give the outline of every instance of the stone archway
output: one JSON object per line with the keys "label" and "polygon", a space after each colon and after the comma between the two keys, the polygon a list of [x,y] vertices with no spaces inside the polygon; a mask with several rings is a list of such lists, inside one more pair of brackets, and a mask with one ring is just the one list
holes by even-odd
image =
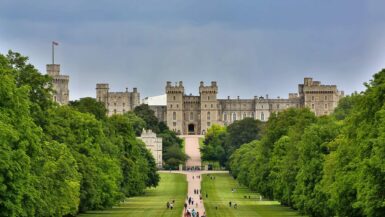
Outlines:
{"label": "stone archway", "polygon": [[188,127],[188,134],[191,135],[195,135],[195,125],[193,124],[189,124]]}

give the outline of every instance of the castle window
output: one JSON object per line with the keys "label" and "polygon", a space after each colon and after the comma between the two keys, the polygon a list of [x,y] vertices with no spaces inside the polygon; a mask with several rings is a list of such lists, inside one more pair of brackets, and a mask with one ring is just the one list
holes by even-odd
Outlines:
{"label": "castle window", "polygon": [[176,97],[174,95],[173,98],[174,102],[176,99]]}
{"label": "castle window", "polygon": [[171,109],[173,107],[171,103],[170,106]]}
{"label": "castle window", "polygon": [[233,117],[233,121],[236,121],[237,119],[237,118],[235,111],[232,115]]}
{"label": "castle window", "polygon": [[193,120],[194,118],[193,112],[190,112],[190,120]]}
{"label": "castle window", "polygon": [[123,108],[125,105],[125,103],[123,103]]}
{"label": "castle window", "polygon": [[176,120],[176,112],[173,112],[173,120]]}
{"label": "castle window", "polygon": [[205,104],[205,109],[207,106],[207,104]]}
{"label": "castle window", "polygon": [[125,113],[125,109],[123,109],[123,113]]}
{"label": "castle window", "polygon": [[280,106],[278,105],[280,104],[277,104],[277,108],[278,110]]}
{"label": "castle window", "polygon": [[211,123],[209,122],[207,122],[207,126],[210,127]]}
{"label": "castle window", "polygon": [[210,100],[210,97],[208,95],[207,100]]}
{"label": "castle window", "polygon": [[328,97],[326,96],[324,96],[324,98],[326,101]]}
{"label": "castle window", "polygon": [[176,105],[177,109],[179,106],[177,103]]}
{"label": "castle window", "polygon": [[116,106],[116,103],[114,103],[114,106]]}
{"label": "castle window", "polygon": [[210,118],[210,112],[207,112],[207,120],[210,120],[211,116]]}
{"label": "castle window", "polygon": [[243,118],[246,118],[247,116],[247,114],[245,113],[243,113]]}
{"label": "castle window", "polygon": [[313,102],[315,99],[315,97],[313,95],[311,99],[312,99]]}
{"label": "castle window", "polygon": [[263,109],[263,105],[261,105],[262,110]]}
{"label": "castle window", "polygon": [[328,104],[327,104],[324,105],[326,110],[328,108]]}
{"label": "castle window", "polygon": [[114,114],[116,114],[116,109],[114,109]]}
{"label": "castle window", "polygon": [[261,115],[261,121],[264,121],[265,120],[264,113],[262,111],[260,117]]}
{"label": "castle window", "polygon": [[213,104],[211,104],[211,108],[213,108]]}
{"label": "castle window", "polygon": [[225,112],[223,115],[223,119],[226,123],[227,119],[227,114]]}
{"label": "castle window", "polygon": [[313,103],[311,106],[313,110],[314,108],[315,107]]}
{"label": "castle window", "polygon": [[173,122],[173,126],[176,127],[176,122]]}
{"label": "castle window", "polygon": [[254,120],[254,112],[251,112],[251,116]]}

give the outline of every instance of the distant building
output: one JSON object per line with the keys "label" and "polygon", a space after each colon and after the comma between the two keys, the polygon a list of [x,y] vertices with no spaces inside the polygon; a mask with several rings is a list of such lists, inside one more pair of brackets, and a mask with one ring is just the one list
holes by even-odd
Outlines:
{"label": "distant building", "polygon": [[125,92],[110,92],[109,89],[109,84],[104,83],[104,84],[99,83],[101,84],[96,84],[96,100],[103,103],[108,111],[108,115],[110,116],[114,114],[122,114],[126,112],[134,110],[136,106],[140,105],[140,94],[137,90],[137,88],[133,88],[133,92],[129,92],[127,87]]}
{"label": "distant building", "polygon": [[170,129],[180,134],[205,134],[208,128],[213,124],[218,124],[227,126],[235,121],[248,117],[263,121],[267,121],[272,113],[278,112],[292,107],[299,108],[307,107],[318,116],[327,115],[333,112],[344,93],[337,90],[336,85],[323,85],[318,81],[313,81],[312,78],[304,78],[304,83],[298,85],[298,93],[289,93],[289,97],[285,99],[278,98],[269,100],[268,96],[256,96],[252,99],[241,99],[238,97],[235,99],[217,99],[218,89],[217,83],[214,80],[208,87],[201,82],[199,88],[199,96],[185,95],[183,83],[181,81],[173,86],[169,81],[166,86],[166,105],[150,105],[150,107],[155,113],[160,121],[165,121]]}
{"label": "distant building", "polygon": [[155,160],[157,167],[160,168],[162,167],[162,138],[157,137],[157,135],[149,129],[150,130],[145,130],[144,128],[141,135],[142,136],[137,138],[141,139],[146,145],[146,146],[151,152]]}
{"label": "distant building", "polygon": [[46,66],[47,70],[47,74],[51,77],[52,77],[53,88],[54,92],[53,97],[53,101],[54,101],[62,105],[67,105],[69,101],[69,91],[68,87],[69,81],[69,76],[67,75],[61,75],[60,72],[60,64],[47,64]]}

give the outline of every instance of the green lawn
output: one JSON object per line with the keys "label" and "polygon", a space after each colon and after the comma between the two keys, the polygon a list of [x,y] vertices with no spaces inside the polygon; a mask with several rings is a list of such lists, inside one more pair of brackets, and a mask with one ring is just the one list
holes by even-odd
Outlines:
{"label": "green lawn", "polygon": [[[207,175],[202,175],[203,178],[202,183],[202,191],[204,196],[207,191],[208,195],[208,198],[204,198],[204,205],[206,210],[207,216],[212,217],[253,217],[276,217],[280,216],[287,217],[300,216],[297,212],[292,210],[289,208],[281,206],[277,201],[260,201],[259,194],[251,192],[246,188],[240,187],[234,179],[228,174],[212,174],[215,176],[215,180],[211,180]],[[236,209],[229,207],[229,200],[238,204],[238,208]],[[232,188],[236,188],[236,192],[232,193]],[[247,199],[250,194],[251,199]],[[244,196],[248,196],[245,200]]]}
{"label": "green lawn", "polygon": [[[154,216],[161,217],[181,217],[184,203],[187,193],[187,187],[186,176],[181,174],[168,174],[161,173],[160,175],[161,179],[160,184],[157,188],[148,189],[145,195],[126,199],[126,201],[118,206],[102,211],[92,211],[78,216],[82,217],[154,217]],[[174,199],[175,201],[174,209],[171,211],[166,208],[166,201],[171,201]]]}

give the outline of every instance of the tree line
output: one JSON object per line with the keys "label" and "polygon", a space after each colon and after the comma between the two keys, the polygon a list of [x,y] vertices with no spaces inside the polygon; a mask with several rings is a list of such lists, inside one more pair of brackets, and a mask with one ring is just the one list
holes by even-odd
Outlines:
{"label": "tree line", "polygon": [[[228,166],[233,176],[242,184],[260,193],[267,198],[280,201],[282,205],[289,206],[303,214],[316,217],[339,216],[347,216],[351,217],[366,216],[380,217],[385,215],[385,86],[385,69],[373,76],[372,80],[365,84],[366,90],[360,93],[355,93],[340,100],[339,104],[334,113],[328,116],[316,117],[309,109],[298,109],[292,108],[272,115],[264,126],[255,127],[254,140],[251,135],[248,140],[232,153],[224,164]],[[207,138],[205,150],[215,147],[219,143],[225,144],[226,140],[218,139],[224,131],[228,136],[231,126],[218,130],[219,126],[213,126],[211,132],[217,132]],[[244,125],[241,120],[231,125]]]}
{"label": "tree line", "polygon": [[[86,98],[72,102],[67,106],[60,106],[52,101],[52,81],[49,76],[40,74],[35,67],[27,62],[28,58],[10,50],[6,55],[0,54],[0,212],[2,216],[73,216],[80,212],[91,210],[108,208],[128,197],[144,193],[145,188],[158,186],[159,176],[156,171],[155,160],[142,141],[137,138],[142,128],[158,128],[158,132],[163,133],[164,141],[168,147],[180,147],[181,141],[163,124],[157,122],[153,123],[146,119],[152,115],[149,109],[144,106],[134,112],[106,117],[106,112],[103,105],[91,98]],[[185,161],[185,155],[167,158],[171,162]]]}

